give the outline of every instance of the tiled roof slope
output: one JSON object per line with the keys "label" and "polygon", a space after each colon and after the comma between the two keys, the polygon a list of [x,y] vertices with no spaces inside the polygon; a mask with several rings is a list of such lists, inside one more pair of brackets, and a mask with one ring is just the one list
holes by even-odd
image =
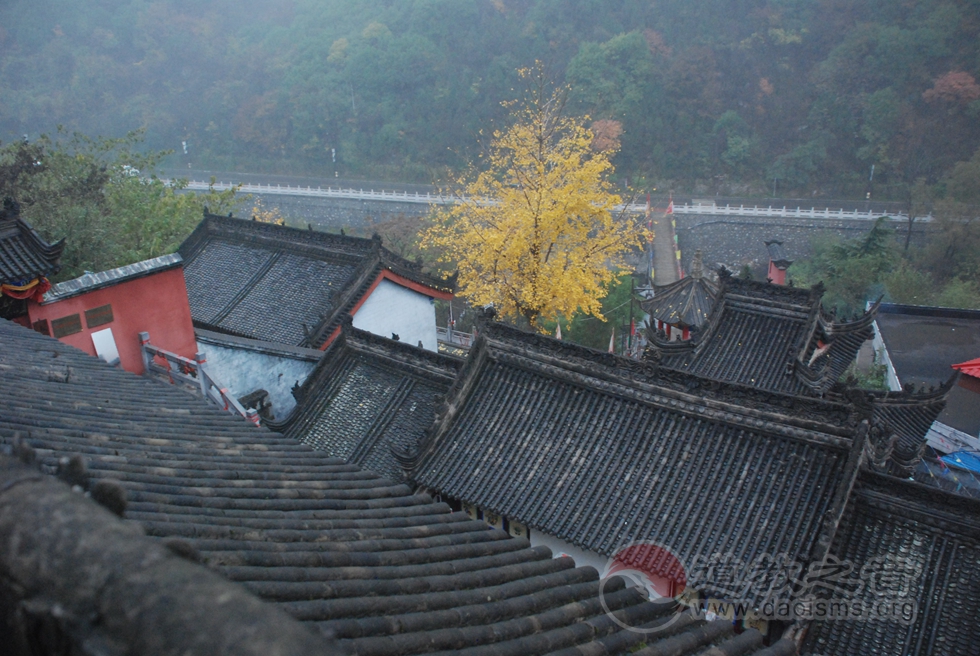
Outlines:
{"label": "tiled roof slope", "polygon": [[980,357],[969,361],[953,365],[953,368],[958,370],[968,375],[976,378],[980,378]]}
{"label": "tiled roof slope", "polygon": [[442,417],[418,453],[402,459],[418,483],[441,493],[493,511],[588,550],[608,556],[635,540],[654,540],[685,561],[696,555],[730,552],[748,561],[760,553],[786,553],[808,562],[817,543],[823,519],[834,513],[833,498],[856,474],[853,437],[860,432],[858,415],[848,405],[788,396],[707,380],[491,323],[483,328],[462,374],[450,392]]}
{"label": "tiled roof slope", "polygon": [[793,262],[788,256],[782,242],[777,240],[773,240],[764,242],[769,254],[770,261],[779,268],[784,270],[788,268]]}
{"label": "tiled roof slope", "polygon": [[655,288],[653,297],[641,303],[642,308],[654,319],[673,325],[701,327],[706,321],[718,291],[715,285],[703,277],[699,251],[696,255],[695,265],[690,275],[673,283]]}
{"label": "tiled roof slope", "polygon": [[820,309],[823,287],[818,285],[809,290],[739,279],[723,269],[719,272],[720,290],[706,324],[687,342],[665,342],[653,331],[649,332],[650,352],[667,366],[716,380],[744,384],[773,391],[797,394],[823,394],[836,382],[854,359],[861,344],[873,335],[873,322],[877,306],[852,322],[840,322]]}
{"label": "tiled roof slope", "polygon": [[[860,478],[831,551],[840,559],[851,562],[856,570],[888,558],[895,568],[882,580],[884,597],[914,602],[917,614],[910,624],[893,621],[834,621],[818,622],[811,625],[802,651],[807,654],[829,656],[857,654],[881,654],[911,656],[936,656],[971,655],[977,653],[977,618],[980,613],[980,502],[894,478],[866,473]],[[868,602],[876,599],[866,591],[858,597]],[[917,569],[922,570],[917,578],[908,575]]]}
{"label": "tiled roof slope", "polygon": [[339,325],[340,317],[352,309],[384,268],[433,289],[450,290],[451,284],[423,274],[416,265],[400,258],[383,248],[379,239],[363,239],[208,214],[178,250],[185,260],[185,276],[193,319],[199,327],[240,336],[299,346],[320,347]]}
{"label": "tiled roof slope", "polygon": [[343,323],[341,335],[328,348],[323,358],[296,394],[299,400],[296,409],[282,424],[272,425],[273,429],[332,455],[398,480],[405,476],[392,455],[392,449],[413,450],[434,421],[435,412],[462,365],[462,360],[430,352],[415,346],[394,341],[354,328],[349,320]]}
{"label": "tiled roof slope", "polygon": [[46,243],[31,226],[19,218],[19,206],[9,198],[5,198],[0,213],[0,282],[5,283],[27,282],[41,276],[49,276],[60,270],[60,260],[64,245],[63,239],[53,244]]}
{"label": "tiled roof slope", "polygon": [[[759,651],[758,633],[733,637],[730,622],[681,622],[657,641],[648,634],[621,630],[618,622],[644,626],[663,621],[664,606],[644,601],[636,590],[607,584],[605,602],[616,618],[604,614],[594,568],[575,568],[570,559],[552,559],[550,551],[486,526],[391,481],[230,415],[177,388],[113,368],[62,343],[5,321],[0,322],[0,392],[0,441],[9,442],[18,432],[34,446],[45,469],[53,470],[59,457],[81,453],[93,478],[119,480],[128,495],[127,519],[139,522],[149,536],[183,539],[197,550],[209,566],[300,619],[334,633],[341,646],[355,654],[467,653],[528,655],[560,651],[573,654],[622,654],[646,642],[650,650],[659,643],[680,656],[699,653],[711,645],[742,645],[741,654]],[[792,644],[781,643],[778,653],[792,653]]]}
{"label": "tiled roof slope", "polygon": [[945,408],[947,396],[956,382],[956,378],[951,378],[947,383],[935,389],[918,391],[906,390],[899,392],[869,392],[874,408],[874,417],[882,422],[895,437],[895,443],[886,469],[890,473],[903,478],[909,477],[920,460],[926,444],[926,436],[930,428]]}

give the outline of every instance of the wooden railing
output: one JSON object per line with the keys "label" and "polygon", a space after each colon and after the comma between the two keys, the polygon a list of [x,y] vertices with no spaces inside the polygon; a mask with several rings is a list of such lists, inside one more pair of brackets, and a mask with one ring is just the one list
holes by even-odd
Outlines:
{"label": "wooden railing", "polygon": [[227,411],[244,417],[255,426],[259,426],[259,417],[257,411],[251,408],[246,410],[243,406],[211,377],[206,368],[206,359],[204,353],[196,353],[193,360],[151,345],[148,331],[139,333],[141,354],[145,371],[167,376],[172,384],[179,381],[200,389],[205,398]]}

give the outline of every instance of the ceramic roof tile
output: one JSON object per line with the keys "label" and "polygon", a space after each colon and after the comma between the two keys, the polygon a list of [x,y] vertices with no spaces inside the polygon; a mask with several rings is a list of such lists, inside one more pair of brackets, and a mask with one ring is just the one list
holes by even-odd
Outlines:
{"label": "ceramic roof tile", "polygon": [[60,260],[64,245],[64,240],[49,245],[31,226],[19,218],[19,206],[8,198],[4,200],[3,208],[0,212],[0,282],[7,283],[27,282],[41,276],[49,276],[60,270]]}
{"label": "ceramic roof tile", "polygon": [[976,378],[980,378],[980,358],[952,365],[954,369],[958,370],[969,376]]}
{"label": "ceramic roof tile", "polygon": [[241,336],[299,346],[319,347],[332,335],[342,315],[350,311],[384,269],[441,292],[451,291],[453,283],[436,279],[421,272],[419,265],[404,260],[383,248],[379,239],[364,239],[207,214],[202,222],[181,246],[192,316],[199,327]]}
{"label": "ceramic roof tile", "polygon": [[[557,651],[622,654],[659,641],[647,634],[621,630],[620,621],[636,626],[662,621],[669,607],[648,602],[634,589],[624,588],[621,581],[607,586],[603,603],[598,598],[597,571],[575,567],[569,558],[552,559],[550,551],[506,535],[392,481],[233,416],[176,387],[113,368],[62,343],[5,321],[0,322],[0,390],[5,398],[0,417],[0,442],[9,443],[18,434],[34,446],[43,469],[53,472],[60,457],[76,453],[85,458],[92,480],[117,480],[128,494],[127,521],[138,522],[150,537],[183,539],[199,552],[208,566],[301,620],[331,633],[348,653],[387,655],[430,653],[542,654]],[[739,645],[740,653],[759,651],[760,643],[731,635],[730,624],[696,620],[677,629],[690,636],[688,646],[670,652],[683,656],[711,646]]]}
{"label": "ceramic roof tile", "polygon": [[321,362],[296,394],[300,399],[296,411],[276,429],[318,449],[399,480],[405,475],[392,456],[392,449],[413,450],[434,421],[436,409],[454,379],[463,361],[377,336],[355,328],[347,321],[340,338],[331,344]]}
{"label": "ceramic roof tile", "polygon": [[[802,652],[806,654],[904,654],[910,656],[934,656],[976,654],[976,619],[980,606],[980,503],[920,485],[880,475],[864,474],[853,495],[832,550],[839,559],[852,563],[858,570],[867,565],[875,572],[875,563],[892,562],[892,577],[878,581],[879,589],[865,587],[856,595],[862,602],[871,603],[886,598],[903,602],[907,606],[902,620],[838,621],[815,622],[809,629]],[[888,584],[899,583],[899,589],[889,590]]]}
{"label": "ceramic roof tile", "polygon": [[607,556],[635,540],[654,540],[685,560],[706,553],[731,552],[748,559],[762,552],[790,553],[807,560],[836,490],[843,481],[858,418],[843,404],[779,395],[711,381],[492,324],[482,329],[478,343],[446,403],[451,408],[416,454],[404,460],[416,482],[446,495],[498,513],[583,548]]}

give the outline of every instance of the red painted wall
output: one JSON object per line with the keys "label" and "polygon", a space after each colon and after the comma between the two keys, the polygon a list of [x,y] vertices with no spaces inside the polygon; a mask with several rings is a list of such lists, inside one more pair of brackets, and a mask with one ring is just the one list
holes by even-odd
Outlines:
{"label": "red painted wall", "polygon": [[[81,320],[82,331],[59,339],[94,356],[96,352],[90,334],[111,327],[123,369],[139,374],[144,373],[139,346],[138,332],[148,331],[153,345],[192,359],[197,349],[182,267],[177,267],[88,292],[48,304],[39,305],[33,302],[28,303],[28,314],[32,323],[45,318],[50,326],[52,321],[78,313]],[[85,312],[108,304],[112,306],[113,320],[109,323],[91,328],[87,327]]]}
{"label": "red painted wall", "polygon": [[773,284],[785,285],[786,274],[786,270],[780,269],[770,260],[768,270],[767,277],[771,280]]}

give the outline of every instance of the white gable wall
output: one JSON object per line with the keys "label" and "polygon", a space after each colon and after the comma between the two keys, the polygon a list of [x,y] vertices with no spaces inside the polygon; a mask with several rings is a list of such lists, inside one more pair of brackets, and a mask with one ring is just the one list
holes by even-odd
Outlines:
{"label": "white gable wall", "polygon": [[431,351],[438,351],[434,300],[430,297],[397,284],[384,278],[356,312],[353,317],[353,326],[390,339],[393,333],[398,334],[401,341],[415,346],[421,341],[424,348]]}

